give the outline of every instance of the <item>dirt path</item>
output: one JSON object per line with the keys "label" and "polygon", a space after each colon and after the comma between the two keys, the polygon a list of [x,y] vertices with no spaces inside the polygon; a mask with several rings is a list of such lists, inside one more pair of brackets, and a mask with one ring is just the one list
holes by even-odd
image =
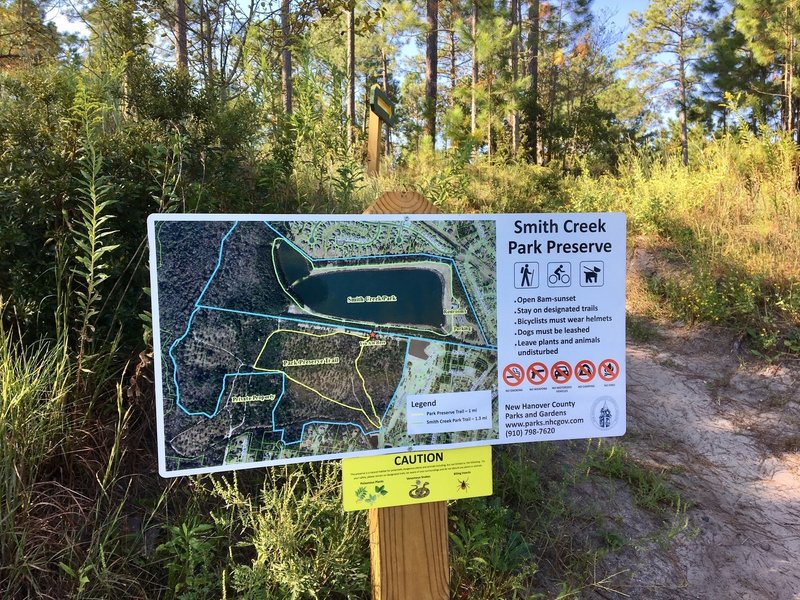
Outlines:
{"label": "dirt path", "polygon": [[772,600],[800,600],[800,382],[789,365],[775,366],[741,360],[735,340],[722,331],[677,328],[662,331],[659,339],[649,344],[628,344],[628,433],[622,442],[637,459],[668,472],[668,478],[694,506],[687,512],[689,528],[664,548],[646,552],[631,569],[631,578],[621,590],[633,598]]}

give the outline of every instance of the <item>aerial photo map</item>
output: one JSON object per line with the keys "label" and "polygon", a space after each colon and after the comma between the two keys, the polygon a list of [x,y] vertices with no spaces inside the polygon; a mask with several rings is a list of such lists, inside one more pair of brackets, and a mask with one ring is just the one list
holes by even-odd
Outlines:
{"label": "aerial photo map", "polygon": [[[152,215],[149,222],[154,308],[160,472],[169,476],[355,455],[371,451],[497,439],[497,357],[495,223],[491,220],[436,218],[308,217],[180,215]],[[408,406],[427,406],[408,399],[427,395],[466,392],[491,393],[492,416],[479,426],[409,434]]]}

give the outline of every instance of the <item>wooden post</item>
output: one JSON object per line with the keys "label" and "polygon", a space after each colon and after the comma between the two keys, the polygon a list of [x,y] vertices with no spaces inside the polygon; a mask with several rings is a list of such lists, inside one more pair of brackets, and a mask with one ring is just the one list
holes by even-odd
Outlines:
{"label": "wooden post", "polygon": [[371,557],[373,600],[445,600],[449,598],[449,562],[448,545],[447,502],[443,501],[396,507],[370,509],[368,514]]}
{"label": "wooden post", "polygon": [[[449,568],[447,502],[433,502],[404,506],[368,510],[373,600],[447,600],[449,596]],[[365,214],[426,214],[439,213],[438,209],[419,193],[408,191],[404,192],[386,192],[365,210]],[[370,123],[370,141],[373,129],[372,113]],[[375,128],[379,130],[381,121],[377,121]]]}
{"label": "wooden post", "polygon": [[379,171],[381,140],[381,118],[374,112],[370,110],[369,115],[367,152],[368,164],[367,173],[370,175],[378,175]]}
{"label": "wooden post", "polygon": [[368,169],[367,171],[369,175],[377,175],[379,171],[381,144],[381,127],[382,123],[386,123],[387,127],[393,123],[395,114],[395,105],[386,93],[377,85],[373,85],[370,92],[370,96],[368,101],[369,109],[368,139],[367,148]]}

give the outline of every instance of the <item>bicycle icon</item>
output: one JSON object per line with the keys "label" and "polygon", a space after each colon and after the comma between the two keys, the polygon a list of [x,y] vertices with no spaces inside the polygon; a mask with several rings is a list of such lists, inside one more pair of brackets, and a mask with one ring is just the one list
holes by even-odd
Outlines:
{"label": "bicycle icon", "polygon": [[571,279],[571,264],[568,262],[555,262],[551,263],[548,263],[548,274],[547,279],[549,287],[566,287],[570,285]]}

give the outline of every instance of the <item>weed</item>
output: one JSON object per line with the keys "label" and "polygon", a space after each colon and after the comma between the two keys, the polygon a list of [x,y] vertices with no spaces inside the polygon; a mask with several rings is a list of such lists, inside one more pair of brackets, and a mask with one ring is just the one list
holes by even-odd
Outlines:
{"label": "weed", "polygon": [[790,398],[789,394],[785,393],[770,393],[766,399],[766,405],[771,408],[782,408],[786,406],[789,402]]}
{"label": "weed", "polygon": [[602,529],[598,531],[598,535],[604,546],[613,551],[621,549],[626,544],[626,540],[618,533],[607,529]]}
{"label": "weed", "polygon": [[630,486],[634,500],[639,506],[656,511],[665,508],[675,508],[685,504],[679,493],[675,490],[660,476],[640,465],[619,445],[598,440],[593,451],[588,452],[588,469],[596,471],[604,476],[624,481]]}
{"label": "weed", "polygon": [[336,168],[336,173],[332,177],[333,195],[337,205],[343,209],[353,206],[354,199],[357,192],[364,187],[364,181],[365,177],[363,167],[349,157]]}
{"label": "weed", "polygon": [[537,569],[533,562],[530,549],[521,532],[514,529],[514,513],[503,506],[497,498],[487,500],[482,498],[462,501],[453,506],[450,517],[451,527],[450,537],[451,545],[451,589],[454,597],[476,599],[528,597],[523,595]]}
{"label": "weed", "polygon": [[199,522],[195,514],[178,526],[168,526],[168,540],[157,548],[157,553],[167,556],[168,590],[167,598],[171,600],[175,599],[186,600],[205,597],[210,590],[216,587],[216,577],[207,568],[215,549],[213,534],[216,529],[213,525]]}
{"label": "weed", "polygon": [[645,318],[636,315],[628,314],[626,317],[626,334],[627,338],[634,342],[643,343],[649,343],[655,341],[660,337],[657,329],[650,321]]}
{"label": "weed", "polygon": [[232,566],[232,588],[244,598],[315,598],[358,597],[369,591],[369,555],[364,512],[342,512],[339,481],[341,474],[339,463],[320,463],[301,467],[274,468],[255,495],[242,490],[237,477],[212,479],[212,494],[224,505],[213,513],[218,526],[228,532],[236,547],[247,551],[252,558],[249,564],[234,562]]}

